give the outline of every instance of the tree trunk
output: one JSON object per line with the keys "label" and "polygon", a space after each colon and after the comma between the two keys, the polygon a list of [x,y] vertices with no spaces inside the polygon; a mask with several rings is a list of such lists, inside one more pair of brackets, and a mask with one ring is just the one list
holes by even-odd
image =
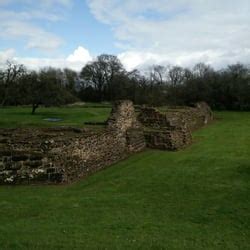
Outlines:
{"label": "tree trunk", "polygon": [[5,106],[6,99],[5,97],[2,101],[1,105],[0,106],[3,107]]}
{"label": "tree trunk", "polygon": [[32,107],[32,115],[34,115],[36,110],[39,106],[39,104],[33,104]]}
{"label": "tree trunk", "polygon": [[8,95],[8,89],[7,87],[4,91],[4,94],[3,99],[1,103],[1,107],[5,106]]}

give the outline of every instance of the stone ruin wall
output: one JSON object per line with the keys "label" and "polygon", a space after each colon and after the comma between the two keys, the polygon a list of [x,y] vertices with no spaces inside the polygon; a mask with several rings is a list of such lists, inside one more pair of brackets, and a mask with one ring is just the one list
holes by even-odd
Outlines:
{"label": "stone ruin wall", "polygon": [[147,147],[156,149],[169,150],[177,150],[183,148],[191,143],[192,139],[190,130],[189,130],[185,121],[178,116],[171,116],[171,117],[166,114],[161,112],[154,108],[148,107],[143,107],[138,117],[139,121],[143,124],[144,128],[144,132],[145,138],[147,145]]}
{"label": "stone ruin wall", "polygon": [[192,143],[192,137],[191,132],[209,123],[213,118],[212,112],[209,106],[203,102],[199,102],[193,107],[169,108],[166,112],[161,112],[155,108],[149,107],[142,107],[138,119],[142,123],[144,127],[144,131],[147,147],[151,148],[167,150],[177,150],[183,148]]}
{"label": "stone ruin wall", "polygon": [[65,128],[23,129],[0,129],[0,184],[22,184],[45,183],[69,183],[78,179],[89,175],[121,160],[136,152],[144,150],[146,145],[151,148],[170,150],[176,150],[184,147],[188,145],[192,142],[191,131],[208,123],[212,118],[212,114],[210,108],[204,103],[197,104],[197,106],[192,108],[187,108],[180,112],[175,111],[171,112],[162,113],[153,108],[142,107],[138,115],[136,115],[132,101],[117,101],[113,107],[105,128],[99,131],[92,131],[88,129]]}
{"label": "stone ruin wall", "polygon": [[143,150],[146,146],[142,129],[136,119],[136,116],[132,102],[128,101],[117,102],[112,109],[111,115],[108,121],[108,126],[102,130],[97,132],[89,131],[84,129],[62,128],[32,129],[4,129],[0,130],[0,184],[17,184],[48,183],[68,183],[88,175],[126,158],[130,154]]}
{"label": "stone ruin wall", "polygon": [[204,102],[198,102],[192,107],[181,107],[176,109],[172,109],[170,108],[166,113],[169,118],[174,117],[178,117],[184,121],[187,125],[190,131],[194,131],[206,125],[212,121],[213,119],[213,114],[211,108]]}

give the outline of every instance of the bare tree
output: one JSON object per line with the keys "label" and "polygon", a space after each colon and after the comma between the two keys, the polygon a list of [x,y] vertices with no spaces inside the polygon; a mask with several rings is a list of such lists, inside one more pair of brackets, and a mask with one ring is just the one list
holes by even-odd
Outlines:
{"label": "bare tree", "polygon": [[154,66],[150,66],[146,71],[147,78],[149,79],[149,83],[151,86],[151,87],[155,85],[162,86],[165,82],[167,78],[168,67],[166,66],[156,65],[152,65]]}
{"label": "bare tree", "polygon": [[169,71],[168,76],[169,74],[169,81],[170,85],[174,86],[174,87],[178,85],[182,84],[185,78],[185,69],[181,67],[177,66],[172,67]]}
{"label": "bare tree", "polygon": [[65,68],[63,71],[63,81],[65,86],[72,94],[76,94],[76,87],[78,75],[77,72],[71,69]]}
{"label": "bare tree", "polygon": [[103,54],[97,57],[97,60],[88,64],[83,68],[81,72],[81,76],[85,82],[89,83],[89,84],[94,86],[94,87],[98,93],[100,101],[103,101],[104,93],[106,91],[109,96],[111,100],[112,98],[112,86],[115,75],[119,74],[123,72],[123,67],[121,63],[117,57],[116,56]]}
{"label": "bare tree", "polygon": [[196,64],[193,68],[193,73],[195,77],[202,78],[206,77],[212,73],[213,71],[212,67],[203,63],[200,63]]}
{"label": "bare tree", "polygon": [[26,70],[24,66],[20,64],[16,64],[10,61],[7,61],[6,64],[6,68],[0,72],[0,83],[2,84],[3,94],[1,105],[2,106],[4,106],[5,105],[8,98],[11,94],[11,90],[14,90],[15,86],[16,88],[15,84],[18,84],[18,80],[26,73]]}

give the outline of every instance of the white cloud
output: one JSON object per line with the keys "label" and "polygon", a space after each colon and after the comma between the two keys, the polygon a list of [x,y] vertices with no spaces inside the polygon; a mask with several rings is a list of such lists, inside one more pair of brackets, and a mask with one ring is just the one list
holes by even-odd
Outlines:
{"label": "white cloud", "polygon": [[168,59],[157,54],[146,52],[130,51],[126,51],[126,52],[119,54],[118,57],[121,61],[127,70],[132,70],[139,67],[145,67],[149,65],[155,64],[164,63],[164,64],[168,62]]}
{"label": "white cloud", "polygon": [[53,13],[50,13],[44,10],[38,9],[40,10],[33,9],[35,10],[23,11],[17,12],[9,10],[0,10],[0,20],[7,21],[15,20],[22,21],[28,21],[37,19],[44,20],[53,21],[53,22],[57,21],[62,20],[62,17],[57,14]]}
{"label": "white cloud", "polygon": [[71,6],[73,4],[73,0],[39,0],[38,2],[42,3],[40,4],[51,5],[58,4],[66,6]]}
{"label": "white cloud", "polygon": [[52,58],[46,58],[18,57],[14,49],[9,49],[4,51],[0,51],[0,66],[5,64],[6,60],[11,60],[16,62],[20,64],[24,64],[28,69],[38,70],[40,68],[52,66],[52,67],[61,68],[70,68],[77,71],[80,71],[84,65],[85,66],[89,61],[93,60],[93,58],[90,54],[88,50],[81,46],[79,46],[73,53],[66,57]]}
{"label": "white cloud", "polygon": [[124,46],[130,48],[129,51],[125,51],[120,57],[130,67],[146,61],[159,62],[169,61],[171,63],[188,64],[198,62],[200,59],[207,63],[211,63],[218,66],[229,63],[234,63],[238,61],[250,62],[249,52],[250,46],[250,14],[250,4],[249,0],[212,0],[208,1],[196,0],[146,0],[142,1],[136,0],[129,0],[125,1],[117,0],[89,0],[88,3],[91,11],[98,20],[111,26],[120,47]]}
{"label": "white cloud", "polygon": [[0,7],[2,5],[6,5],[10,3],[12,1],[10,0],[0,0]]}
{"label": "white cloud", "polygon": [[[57,4],[65,6],[71,6],[73,4],[73,0],[36,0],[35,3],[36,5],[45,6],[51,6]],[[34,4],[34,1],[32,0],[0,0],[0,5],[6,5],[11,3],[20,4],[30,4],[30,5]]]}
{"label": "white cloud", "polygon": [[11,39],[15,40],[20,39],[24,39],[26,42],[26,48],[31,49],[37,49],[46,51],[53,50],[57,49],[59,46],[63,44],[63,40],[59,37],[38,27],[28,23],[28,22],[19,21],[13,20],[1,20],[1,17],[0,19],[1,23],[0,24],[0,32],[4,35],[4,39]]}
{"label": "white cloud", "polygon": [[186,67],[193,67],[196,63],[203,62],[212,66],[218,69],[226,66],[230,64],[234,64],[240,62],[246,64],[250,64],[250,49],[240,49],[229,52],[223,52],[219,50],[212,50],[192,52],[178,53],[179,52],[164,54],[160,53],[156,53],[136,51],[127,51],[119,54],[118,57],[121,61],[127,70],[132,70],[136,68],[142,69],[147,67],[151,65],[167,65],[171,64],[176,65],[180,65]]}
{"label": "white cloud", "polygon": [[7,61],[13,59],[13,58],[15,55],[15,50],[13,49],[8,49],[4,51],[0,51],[0,67],[2,67],[6,62]]}
{"label": "white cloud", "polygon": [[[73,0],[39,0],[34,2],[33,0],[0,0],[0,5],[4,7],[0,9],[0,31],[2,35],[1,39],[8,40],[18,41],[26,43],[26,49],[35,49],[47,52],[58,49],[64,42],[62,38],[57,35],[56,34],[46,30],[50,22],[55,22],[63,20],[64,16],[63,13],[63,9],[69,7],[73,4]],[[18,10],[14,10],[7,4],[17,4],[23,7]],[[43,24],[47,21],[46,25]]]}
{"label": "white cloud", "polygon": [[84,48],[81,46],[79,46],[72,54],[68,56],[66,60],[70,63],[82,64],[86,64],[87,62],[92,60],[93,59],[88,50]]}

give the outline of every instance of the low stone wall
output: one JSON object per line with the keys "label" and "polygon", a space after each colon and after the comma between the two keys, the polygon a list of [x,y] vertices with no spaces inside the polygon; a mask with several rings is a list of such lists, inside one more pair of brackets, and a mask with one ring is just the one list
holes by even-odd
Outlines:
{"label": "low stone wall", "polygon": [[6,184],[33,183],[68,183],[95,172],[121,160],[133,153],[143,150],[146,146],[143,133],[139,123],[137,121],[132,102],[126,101],[124,102],[117,102],[114,106],[107,127],[97,132],[82,129],[64,128],[40,129],[7,129],[0,130],[0,184]]}
{"label": "low stone wall", "polygon": [[68,183],[88,175],[115,163],[136,152],[142,151],[146,146],[153,148],[167,150],[177,150],[189,145],[192,141],[191,131],[200,127],[212,120],[212,113],[209,107],[204,103],[199,103],[195,107],[180,109],[182,110],[172,109],[164,113],[154,108],[146,107],[142,107],[137,116],[132,101],[120,101],[115,103],[112,110],[109,118],[102,129],[96,130],[60,127],[58,128],[34,129],[0,129],[0,184],[16,184],[47,183]]}
{"label": "low stone wall", "polygon": [[204,102],[198,102],[200,103],[196,103],[193,107],[189,107],[171,108],[166,111],[166,115],[170,118],[169,119],[178,117],[184,121],[187,125],[190,130],[193,131],[202,127],[206,125],[213,120],[213,114],[211,108]]}
{"label": "low stone wall", "polygon": [[144,128],[144,133],[147,145],[150,148],[169,150],[177,150],[183,148],[192,143],[192,137],[191,132],[209,123],[213,118],[212,112],[210,108],[206,103],[202,102],[203,103],[198,103],[193,107],[169,108],[166,112],[161,112],[155,108],[147,107],[142,107],[138,116],[139,121],[143,124]]}
{"label": "low stone wall", "polygon": [[143,107],[138,116],[139,121],[141,122],[144,127],[144,133],[147,145],[147,147],[151,148],[167,150],[177,150],[185,147],[192,142],[192,138],[191,133],[187,126],[186,122],[184,120],[181,116],[170,116],[157,110],[158,109],[147,107]]}

